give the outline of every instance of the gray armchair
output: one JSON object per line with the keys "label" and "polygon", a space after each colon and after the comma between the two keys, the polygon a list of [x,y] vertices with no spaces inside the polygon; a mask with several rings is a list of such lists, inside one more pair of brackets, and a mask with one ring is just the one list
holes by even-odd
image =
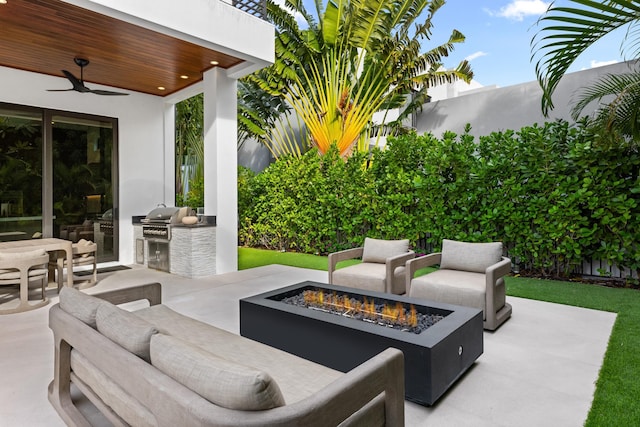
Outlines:
{"label": "gray armchair", "polygon": [[[440,302],[477,308],[483,310],[484,329],[495,330],[511,316],[512,308],[506,301],[505,283],[503,277],[511,271],[511,259],[502,256],[502,242],[484,243],[474,243],[460,242],[444,239],[441,252],[409,260],[406,270],[406,287],[408,296]],[[440,264],[440,269],[425,275],[413,278],[418,269]]]}
{"label": "gray armchair", "polygon": [[[328,265],[329,283],[366,290],[396,294],[405,294],[405,263],[415,256],[414,252],[408,249],[409,240],[382,240],[365,238],[364,246],[329,254]],[[339,269],[335,269],[338,262],[362,257],[362,263],[353,265]]]}

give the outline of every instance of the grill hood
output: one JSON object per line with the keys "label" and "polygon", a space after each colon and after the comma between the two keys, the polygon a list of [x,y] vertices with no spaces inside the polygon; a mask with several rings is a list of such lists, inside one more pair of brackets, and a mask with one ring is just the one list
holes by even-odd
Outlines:
{"label": "grill hood", "polygon": [[190,208],[186,207],[157,207],[148,213],[144,220],[141,222],[148,223],[156,223],[175,224],[180,223],[184,216],[188,216],[190,212]]}

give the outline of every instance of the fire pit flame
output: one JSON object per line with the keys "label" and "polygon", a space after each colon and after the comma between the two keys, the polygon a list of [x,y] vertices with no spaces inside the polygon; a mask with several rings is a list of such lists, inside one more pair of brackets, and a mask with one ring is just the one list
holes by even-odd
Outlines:
{"label": "fire pit flame", "polygon": [[359,315],[364,319],[377,322],[382,321],[386,324],[404,327],[413,328],[418,325],[418,317],[416,309],[412,304],[408,311],[400,301],[393,305],[385,303],[381,309],[377,308],[374,300],[365,298],[362,301],[354,300],[347,295],[339,295],[336,293],[326,293],[316,290],[305,290],[303,293],[304,304],[310,308],[312,308],[334,312],[350,317],[355,317]]}

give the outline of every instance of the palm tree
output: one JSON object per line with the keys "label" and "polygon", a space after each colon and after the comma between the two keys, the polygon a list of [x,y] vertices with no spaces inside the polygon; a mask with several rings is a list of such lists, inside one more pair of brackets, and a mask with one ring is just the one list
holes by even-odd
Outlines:
{"label": "palm tree", "polygon": [[[537,60],[535,68],[538,80],[543,90],[542,103],[542,110],[545,117],[553,106],[552,96],[561,79],[571,65],[586,49],[616,29],[623,27],[628,27],[622,46],[623,54],[628,47],[629,56],[634,59],[638,58],[640,51],[640,6],[636,1],[620,0],[594,1],[589,0],[570,0],[576,7],[551,6],[539,22],[547,24],[532,39],[533,60]],[[593,85],[582,92],[572,111],[574,119],[578,118],[586,106],[593,101],[600,101],[607,96],[613,96],[613,100],[607,104],[601,104],[595,115],[596,122],[607,130],[634,138],[640,137],[640,72],[633,70],[628,73],[620,75],[609,74],[602,77]]]}
{"label": "palm tree", "polygon": [[[384,126],[389,132],[397,132],[403,120],[413,112],[419,110],[427,99],[427,88],[436,84],[458,80],[471,81],[472,73],[467,61],[463,61],[453,70],[443,70],[442,61],[465,36],[453,29],[448,42],[422,53],[422,41],[430,38],[433,27],[432,17],[445,4],[445,0],[370,0],[328,1],[326,5],[317,0],[315,14],[308,13],[301,1],[286,0],[286,9],[268,0],[268,16],[276,27],[276,61],[267,71],[249,78],[270,94],[284,98],[303,122],[309,143],[323,153],[335,143],[343,156],[348,155],[359,141],[359,149],[368,149],[369,136],[375,131],[371,118],[376,111],[400,108],[400,118]],[[298,154],[302,152],[287,129],[288,125],[284,120],[279,129],[267,136],[269,146],[275,157],[285,153]],[[303,29],[298,24],[292,14],[298,14],[305,22]]]}
{"label": "palm tree", "polygon": [[203,180],[204,172],[203,94],[200,94],[176,104],[176,146],[175,179],[176,203],[180,205],[184,204],[184,189],[190,182],[195,183]]}

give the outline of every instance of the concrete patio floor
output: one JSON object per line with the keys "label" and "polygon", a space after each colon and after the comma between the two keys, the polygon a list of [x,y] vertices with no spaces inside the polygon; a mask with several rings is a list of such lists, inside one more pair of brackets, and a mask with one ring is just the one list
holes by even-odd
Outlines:
{"label": "concrete patio floor", "polygon": [[[494,333],[484,332],[484,353],[467,373],[432,407],[423,407],[409,402],[405,404],[407,426],[572,426],[582,426],[586,418],[592,401],[595,385],[616,315],[611,313],[508,297],[513,307],[513,317]],[[189,279],[136,266],[129,270],[101,274],[99,283],[85,292],[91,293],[143,283],[160,282],[163,286],[163,302],[176,311],[235,333],[239,333],[239,299],[248,296],[306,280],[326,282],[327,272],[273,265],[201,279]],[[57,292],[50,290],[51,303],[46,307],[25,313],[0,316],[0,403],[0,426],[56,427],[65,425],[46,399],[46,391],[53,372],[53,337],[47,325],[49,307],[57,302]]]}

